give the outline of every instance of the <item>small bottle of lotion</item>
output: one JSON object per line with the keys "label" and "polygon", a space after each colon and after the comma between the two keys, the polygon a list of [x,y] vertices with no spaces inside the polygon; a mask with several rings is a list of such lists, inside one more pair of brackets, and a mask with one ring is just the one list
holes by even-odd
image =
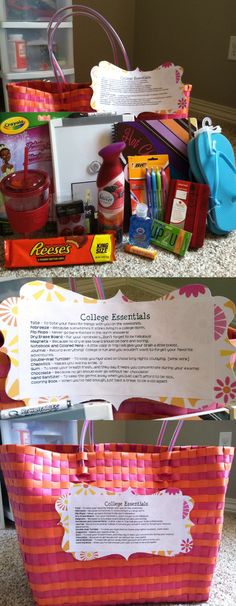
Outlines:
{"label": "small bottle of lotion", "polygon": [[150,244],[152,220],[147,216],[148,208],[146,204],[138,203],[136,209],[136,214],[131,216],[129,234],[129,240],[130,244],[144,248],[148,248]]}

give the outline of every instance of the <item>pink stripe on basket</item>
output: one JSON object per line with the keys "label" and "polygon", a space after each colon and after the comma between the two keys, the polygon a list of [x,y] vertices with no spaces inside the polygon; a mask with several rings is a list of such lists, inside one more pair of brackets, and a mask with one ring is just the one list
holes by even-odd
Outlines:
{"label": "pink stripe on basket", "polygon": [[[125,481],[135,481],[138,479],[145,482],[153,481],[153,483],[157,482],[161,479],[167,479],[173,481],[177,481],[181,480],[184,483],[189,480],[192,484],[192,478],[197,482],[209,478],[210,482],[223,478],[227,478],[229,475],[229,468],[222,469],[222,468],[215,471],[208,469],[208,471],[198,471],[193,472],[172,470],[163,466],[154,468],[152,473],[150,473],[143,471],[139,467],[136,471],[133,466],[129,469],[123,468],[120,473],[117,468],[104,468],[103,472],[95,471],[94,467],[88,467],[89,481],[99,482],[105,480],[121,479]],[[64,470],[60,477],[62,479],[58,480],[57,474],[41,474],[42,480],[46,481],[49,476],[50,480],[57,484],[60,480],[60,485],[64,482],[79,482],[78,477],[81,472],[81,466],[79,465],[75,470]],[[26,471],[23,477],[25,479],[29,478],[33,481],[37,480],[40,474],[36,470],[32,471]],[[10,469],[8,469],[7,476],[9,478],[17,477],[16,473]]]}
{"label": "pink stripe on basket", "polygon": [[[28,553],[24,554],[25,561],[29,563],[29,565],[44,566],[46,564],[51,565],[68,563],[69,559],[74,567],[74,562],[71,555],[61,551],[57,551],[54,553]],[[196,558],[197,564],[199,557],[214,557],[219,549],[206,547],[201,547],[197,552],[196,548],[191,553],[191,557],[192,559]],[[104,558],[108,563],[109,568],[109,559],[112,563],[113,560],[120,559],[120,556],[116,556],[112,556],[112,560],[108,557]],[[101,578],[105,578],[103,570],[105,569],[99,569],[99,571]],[[147,556],[147,567],[153,568],[148,561],[150,556]],[[79,574],[79,569],[77,569],[76,577]],[[184,564],[186,565],[191,567],[192,563],[190,564]],[[142,559],[146,555],[142,554]],[[93,569],[92,567],[91,574],[92,574]],[[98,568],[99,566],[99,560],[98,562]]]}
{"label": "pink stripe on basket", "polygon": [[[153,447],[152,449],[133,450],[130,448],[129,452],[138,454],[133,460],[134,465],[138,462],[144,466],[169,464],[170,467],[181,466],[186,464],[191,465],[198,465],[202,464],[206,465],[230,462],[233,458],[233,454],[204,455],[194,456],[191,452],[195,449],[190,447],[189,451],[183,447],[180,449],[181,459],[178,452],[173,451],[172,456],[167,456],[167,450]],[[31,463],[36,466],[38,465],[58,467],[70,468],[70,462],[66,459],[60,460],[59,454],[54,455],[48,452],[43,455],[35,455],[18,451],[17,454],[13,452],[6,453],[1,455],[2,461],[6,460],[9,465],[9,462],[23,463],[21,462]],[[93,462],[109,465],[112,461],[112,465],[119,464],[128,466],[132,465],[131,459],[120,447],[120,451],[110,449],[103,451],[96,449],[94,452],[88,452],[88,461],[91,466]],[[74,451],[71,458],[71,466],[75,466],[74,456],[76,451]],[[143,454],[151,454],[148,460],[142,457]],[[103,452],[104,457],[101,457],[101,452]],[[98,452],[99,458],[95,457]]]}
{"label": "pink stripe on basket", "polygon": [[[191,574],[196,574],[209,575],[213,573],[214,569],[214,565],[208,566],[205,564],[191,564]],[[185,574],[189,571],[186,570],[187,566],[186,564],[173,564],[173,567],[168,563],[168,573],[170,578],[175,575]],[[62,582],[68,579],[68,582],[76,580],[77,577],[76,572],[76,565],[75,568],[66,571],[60,570],[60,581]],[[129,568],[117,568],[116,573],[116,579],[131,578],[131,569]],[[30,573],[30,581],[33,583],[40,583],[45,579],[45,583],[47,579],[47,573]],[[143,578],[147,576],[146,568],[143,566],[135,566],[135,573],[136,577]],[[163,576],[166,571],[166,564],[155,566],[155,576]],[[84,568],[80,573],[84,581],[91,579],[91,569]],[[107,565],[105,578],[110,579],[114,578],[114,566]],[[93,569],[93,579],[97,579],[98,573],[100,577],[99,561],[97,568]],[[58,572],[50,572],[51,578],[51,582],[57,582],[58,576]]]}

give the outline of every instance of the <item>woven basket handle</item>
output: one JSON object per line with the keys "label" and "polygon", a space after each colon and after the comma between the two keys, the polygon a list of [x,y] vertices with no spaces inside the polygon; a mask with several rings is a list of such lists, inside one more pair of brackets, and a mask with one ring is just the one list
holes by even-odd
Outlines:
{"label": "woven basket handle", "polygon": [[127,70],[130,70],[130,63],[124,46],[116,31],[105,17],[95,10],[84,5],[79,4],[75,4],[56,11],[49,22],[48,31],[48,46],[50,59],[57,83],[61,82],[66,83],[66,80],[53,51],[53,46],[56,32],[62,22],[72,16],[79,15],[84,15],[98,22],[107,35],[112,48],[115,65],[118,65],[118,56],[117,49],[119,48],[123,56]]}
{"label": "woven basket handle", "polygon": [[[173,434],[168,447],[168,450],[170,453],[173,449],[175,445],[180,432],[184,421],[183,420],[179,420]],[[169,422],[173,422],[169,420],[165,420],[162,424],[160,432],[157,439],[156,446],[161,446],[164,435]]]}
{"label": "woven basket handle", "polygon": [[[90,429],[90,443],[94,443],[94,426],[92,421],[84,421],[80,437],[79,452],[84,452],[84,447],[85,439],[88,428]],[[184,420],[177,421],[178,422],[169,444],[168,449],[169,453],[173,450],[182,427]],[[167,420],[162,423],[162,426],[160,432],[158,436],[156,446],[160,446],[162,442],[166,428],[167,428],[168,422],[172,422]]]}
{"label": "woven basket handle", "polygon": [[90,444],[93,444],[94,442],[94,423],[95,422],[86,420],[87,421],[84,421],[81,432],[79,446],[79,452],[84,452],[84,447],[86,434],[89,427],[89,434]]}

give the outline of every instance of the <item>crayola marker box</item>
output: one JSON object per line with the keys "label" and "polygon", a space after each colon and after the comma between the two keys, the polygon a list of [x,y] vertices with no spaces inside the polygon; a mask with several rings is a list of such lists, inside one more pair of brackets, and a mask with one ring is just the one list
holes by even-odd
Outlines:
{"label": "crayola marker box", "polygon": [[152,223],[151,238],[151,244],[155,246],[163,248],[168,251],[172,252],[181,256],[184,256],[189,247],[192,235],[193,234],[177,227],[163,222],[156,219],[154,219]]}
{"label": "crayola marker box", "polygon": [[[70,112],[26,112],[21,113],[5,112],[0,114],[0,180],[10,174],[23,169],[24,155],[25,146],[28,148],[29,169],[37,169],[46,171],[51,179],[51,195],[53,192],[53,188],[52,177],[53,173],[48,121],[53,118],[64,117],[70,117]],[[12,229],[8,222],[5,210],[3,198],[0,191],[0,235],[12,234]],[[54,208],[51,200],[48,229],[51,231],[54,224],[56,229],[56,220],[54,216]]]}

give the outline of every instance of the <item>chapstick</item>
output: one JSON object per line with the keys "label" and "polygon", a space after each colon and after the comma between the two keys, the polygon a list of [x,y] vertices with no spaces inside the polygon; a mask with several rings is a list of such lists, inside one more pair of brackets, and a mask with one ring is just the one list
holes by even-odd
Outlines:
{"label": "chapstick", "polygon": [[129,245],[131,244],[126,244],[124,248],[125,252],[126,252],[139,256],[147,258],[151,260],[154,260],[157,256],[157,252],[152,250],[145,249],[137,246]]}

